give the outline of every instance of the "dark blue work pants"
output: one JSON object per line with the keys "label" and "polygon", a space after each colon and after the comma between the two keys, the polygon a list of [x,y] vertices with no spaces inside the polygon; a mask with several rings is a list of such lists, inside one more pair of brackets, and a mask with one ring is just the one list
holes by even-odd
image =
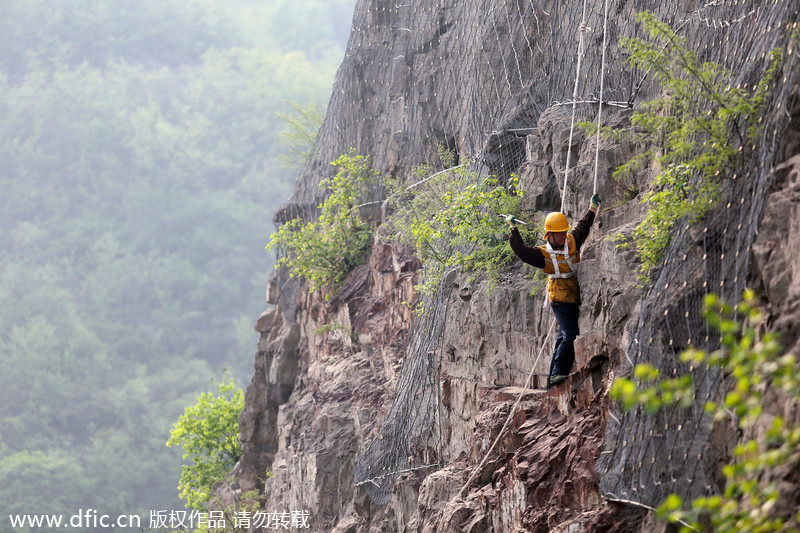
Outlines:
{"label": "dark blue work pants", "polygon": [[551,305],[560,330],[556,340],[550,368],[550,377],[556,374],[563,375],[569,375],[573,365],[575,357],[574,346],[574,341],[579,333],[579,318],[580,306],[577,304],[554,302]]}

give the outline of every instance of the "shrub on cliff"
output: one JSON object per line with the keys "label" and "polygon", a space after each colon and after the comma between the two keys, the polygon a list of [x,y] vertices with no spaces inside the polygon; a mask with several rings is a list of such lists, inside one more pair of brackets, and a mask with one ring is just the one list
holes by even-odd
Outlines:
{"label": "shrub on cliff", "polygon": [[321,211],[319,219],[313,222],[306,222],[299,218],[292,220],[281,226],[279,230],[271,235],[267,249],[277,249],[281,252],[276,266],[288,268],[291,276],[298,276],[309,282],[311,290],[318,290],[324,287],[335,287],[356,266],[364,261],[372,245],[373,230],[360,216],[358,207],[369,185],[374,184],[377,173],[373,171],[368,157],[356,155],[352,150],[331,163],[340,169],[334,177],[322,181],[319,186],[330,193],[319,207]]}
{"label": "shrub on cliff", "polygon": [[[695,367],[703,366],[720,369],[730,380],[731,386],[720,402],[709,401],[703,406],[708,416],[708,423],[726,421],[741,434],[760,434],[753,427],[761,427],[761,437],[752,438],[736,446],[732,460],[721,469],[727,483],[721,493],[698,498],[687,503],[674,493],[663,502],[658,511],[660,517],[670,522],[683,524],[682,531],[759,532],[798,531],[800,527],[800,514],[789,516],[776,512],[781,486],[770,474],[783,468],[791,471],[800,467],[800,426],[784,418],[763,412],[765,396],[781,394],[786,401],[785,413],[800,407],[800,376],[796,373],[797,357],[790,353],[783,353],[776,334],[771,332],[762,334],[765,318],[752,291],[746,291],[742,302],[734,308],[712,294],[705,299],[705,318],[710,327],[719,331],[722,347],[710,353],[690,348],[681,354],[682,361]],[[678,405],[688,409],[694,407],[696,390],[692,374],[666,379],[662,378],[659,370],[651,365],[641,363],[635,367],[633,378],[616,378],[610,393],[627,411],[642,406],[649,413],[656,413],[667,406]]]}
{"label": "shrub on cliff", "polygon": [[316,101],[312,101],[305,107],[296,102],[287,102],[293,111],[279,111],[275,115],[285,122],[285,129],[278,134],[279,141],[288,149],[288,154],[278,155],[281,165],[287,168],[298,169],[305,164],[316,141],[318,132],[322,124],[325,109],[318,107]]}
{"label": "shrub on cliff", "polygon": [[[771,65],[763,79],[752,90],[736,85],[733,73],[712,62],[701,62],[696,51],[687,47],[686,39],[650,12],[639,13],[638,20],[653,41],[623,37],[621,43],[630,55],[628,61],[632,67],[656,75],[663,95],[643,104],[631,117],[632,130],[607,128],[604,132],[615,139],[625,138],[645,147],[642,151],[615,170],[614,177],[622,181],[638,168],[653,163],[658,170],[649,190],[644,193],[642,201],[648,208],[646,217],[634,230],[630,241],[621,242],[620,247],[633,244],[641,261],[640,279],[647,282],[652,269],[660,265],[678,220],[696,222],[715,206],[721,195],[724,182],[748,153],[748,148],[758,131],[759,111],[769,94],[781,55],[776,49],[771,56]],[[584,127],[590,132],[596,131],[594,124],[585,123]]]}
{"label": "shrub on cliff", "polygon": [[[425,278],[418,288],[422,294],[430,296],[436,293],[444,273],[453,268],[487,277],[491,288],[499,279],[500,272],[512,262],[514,255],[508,244],[508,234],[503,218],[505,214],[520,215],[521,198],[516,175],[504,187],[494,175],[482,178],[468,168],[468,162],[454,167],[454,155],[441,148],[440,158],[445,170],[433,173],[431,165],[423,165],[416,170],[416,183],[406,187],[390,185],[389,204],[393,214],[384,233],[391,238],[413,247],[417,256],[423,261]],[[526,225],[520,229],[530,238],[534,234]]]}
{"label": "shrub on cliff", "polygon": [[238,434],[238,418],[244,406],[244,395],[242,390],[234,385],[232,378],[228,383],[219,383],[219,395],[215,396],[213,392],[204,393],[199,396],[195,405],[186,408],[184,413],[174,425],[167,446],[181,445],[184,450],[183,459],[191,459],[191,464],[184,465],[178,486],[181,497],[189,508],[206,512],[213,485],[223,480],[224,476],[231,470],[241,455],[241,445]]}

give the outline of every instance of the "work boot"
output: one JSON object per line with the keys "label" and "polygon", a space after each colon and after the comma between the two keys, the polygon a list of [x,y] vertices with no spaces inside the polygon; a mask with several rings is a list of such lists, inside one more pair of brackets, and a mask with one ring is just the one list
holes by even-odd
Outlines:
{"label": "work boot", "polygon": [[548,382],[548,387],[553,387],[565,381],[568,377],[568,375],[554,374],[549,377]]}

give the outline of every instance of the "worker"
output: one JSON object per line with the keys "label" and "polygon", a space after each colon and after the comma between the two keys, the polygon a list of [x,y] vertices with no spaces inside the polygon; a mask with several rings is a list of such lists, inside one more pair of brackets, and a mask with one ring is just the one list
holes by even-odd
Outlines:
{"label": "worker", "polygon": [[559,333],[556,340],[548,378],[548,389],[566,380],[574,363],[574,341],[579,332],[580,289],[574,265],[580,261],[580,248],[588,236],[600,204],[600,197],[595,193],[591,199],[590,208],[572,231],[567,219],[563,213],[555,212],[548,214],[545,220],[545,236],[546,244],[535,247],[526,246],[517,228],[517,220],[511,215],[506,215],[506,222],[511,228],[509,240],[512,250],[523,261],[543,270],[549,277],[547,285],[548,299],[559,326]]}

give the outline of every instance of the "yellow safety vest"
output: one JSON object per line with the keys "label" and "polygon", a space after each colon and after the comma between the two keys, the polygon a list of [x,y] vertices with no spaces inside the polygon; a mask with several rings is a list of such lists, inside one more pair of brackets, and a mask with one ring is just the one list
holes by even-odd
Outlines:
{"label": "yellow safety vest", "polygon": [[580,261],[580,254],[577,248],[574,236],[569,232],[563,249],[553,249],[549,242],[544,245],[538,247],[545,259],[545,266],[543,270],[549,277],[547,288],[549,301],[554,302],[580,304],[580,290],[574,265]]}

